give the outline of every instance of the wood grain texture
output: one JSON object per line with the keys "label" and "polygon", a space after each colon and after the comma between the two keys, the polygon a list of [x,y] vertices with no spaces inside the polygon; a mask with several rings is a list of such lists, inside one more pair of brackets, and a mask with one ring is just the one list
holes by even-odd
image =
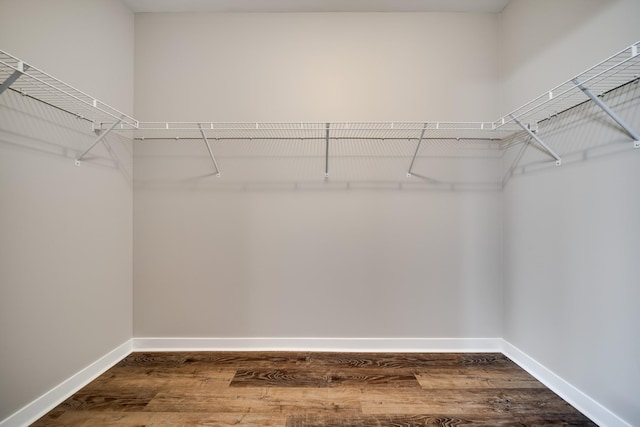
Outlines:
{"label": "wood grain texture", "polygon": [[417,354],[365,353],[263,352],[145,352],[133,353],[36,422],[35,426],[161,426],[165,425],[327,427],[368,426],[595,426],[592,422],[504,356],[500,354],[439,353]]}

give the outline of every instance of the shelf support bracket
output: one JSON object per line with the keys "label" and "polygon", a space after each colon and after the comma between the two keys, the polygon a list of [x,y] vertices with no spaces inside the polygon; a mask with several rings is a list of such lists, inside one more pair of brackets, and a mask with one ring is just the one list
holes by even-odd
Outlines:
{"label": "shelf support bracket", "polygon": [[330,128],[330,123],[326,123],[325,132],[325,178],[329,178],[329,150]]}
{"label": "shelf support bracket", "polygon": [[418,153],[425,134],[427,127],[428,123],[424,123],[415,151],[411,162],[406,176],[408,178],[412,176],[412,169],[416,158]]}
{"label": "shelf support bracket", "polygon": [[114,129],[123,121],[123,116],[115,122],[106,130],[102,132],[89,148],[88,148],[81,154],[75,159],[75,165],[80,166],[81,161],[84,156],[90,151],[110,133]]}
{"label": "shelf support bracket", "polygon": [[13,72],[0,86],[0,95],[13,84],[24,72],[28,70],[29,66],[20,61],[17,68],[19,68]]}
{"label": "shelf support bracket", "polygon": [[518,118],[511,114],[511,118],[532,138],[552,156],[556,161],[556,165],[559,166],[562,164],[561,158],[548,146],[530,129],[521,122]]}
{"label": "shelf support bracket", "polygon": [[617,123],[634,140],[634,148],[640,148],[640,134],[639,134],[621,118],[606,104],[599,98],[596,96],[576,78],[571,81],[580,89],[599,107]]}
{"label": "shelf support bracket", "polygon": [[205,133],[203,129],[202,128],[201,124],[198,124],[201,134],[207,148],[212,161],[215,169],[216,177],[220,177],[221,176],[219,168],[214,156],[211,148]]}

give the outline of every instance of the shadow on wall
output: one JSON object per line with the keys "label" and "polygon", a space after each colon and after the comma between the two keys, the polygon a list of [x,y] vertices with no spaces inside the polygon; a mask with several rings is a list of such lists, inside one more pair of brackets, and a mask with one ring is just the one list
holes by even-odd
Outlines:
{"label": "shadow on wall", "polygon": [[[221,173],[220,178],[201,138],[136,141],[134,145],[129,137],[114,131],[84,156],[81,167],[117,169],[129,184],[138,189],[180,191],[348,191],[355,190],[459,192],[464,191],[494,192],[500,190],[499,169],[500,148],[496,141],[424,139],[413,162],[417,144],[416,139],[354,140],[331,140],[327,165],[325,141],[321,140],[232,140],[210,141]],[[0,99],[0,143],[13,149],[64,159],[71,163],[97,139],[91,122],[8,89]],[[132,165],[132,150],[136,160],[135,177]],[[324,176],[328,167],[329,177]],[[407,176],[410,166],[412,174]]]}
{"label": "shadow on wall", "polygon": [[[553,158],[541,147],[524,133],[519,133],[501,143],[473,140],[424,139],[413,163],[417,141],[401,139],[373,140],[330,140],[328,163],[325,154],[325,142],[321,140],[231,140],[210,141],[222,176],[216,177],[216,171],[203,141],[198,138],[136,141],[134,153],[136,163],[135,176],[132,165],[132,143],[126,136],[113,132],[87,154],[81,166],[117,169],[128,183],[138,190],[163,191],[241,192],[290,191],[384,191],[491,192],[500,191],[514,177],[553,170],[556,166]],[[13,148],[61,158],[71,162],[97,139],[90,122],[9,90],[0,97],[0,143]],[[586,102],[539,123],[537,135],[562,157],[563,167],[589,160],[633,151],[631,138],[608,116],[593,103]],[[640,128],[640,84],[637,80],[600,96],[624,120],[636,129]],[[323,177],[328,165],[329,178]],[[406,175],[411,166],[411,177]]]}
{"label": "shadow on wall", "polygon": [[[634,147],[632,138],[604,112],[590,100],[539,123],[537,135],[562,158],[562,168],[571,167],[586,161],[618,155],[631,155],[640,154]],[[555,161],[545,150],[526,134],[520,133],[504,143],[504,152],[502,158],[502,186],[507,185],[510,180],[520,176],[536,173],[544,173],[552,171],[556,168]],[[640,128],[640,82],[637,80],[602,95],[601,99],[621,118],[637,132]]]}
{"label": "shadow on wall", "polygon": [[[325,141],[321,140],[283,139],[279,140],[249,139],[209,141],[221,173],[220,177],[215,176],[216,169],[201,138],[184,139],[152,139],[136,142],[134,154],[136,163],[134,187],[141,190],[200,191],[344,191],[367,190],[394,191],[499,191],[499,147],[495,142],[468,140],[425,140],[421,145],[412,168],[412,176],[407,176],[418,141],[402,139],[368,140],[364,139],[330,140],[327,165]],[[330,176],[324,176],[326,167]]]}
{"label": "shadow on wall", "polygon": [[[91,146],[98,136],[93,130],[92,122],[28,97],[9,89],[0,96],[0,144],[10,149],[28,152],[41,156],[63,159],[73,166],[78,156]],[[80,167],[116,169],[131,187],[133,178],[132,157],[132,146],[130,138],[112,132],[106,137],[84,157]]]}

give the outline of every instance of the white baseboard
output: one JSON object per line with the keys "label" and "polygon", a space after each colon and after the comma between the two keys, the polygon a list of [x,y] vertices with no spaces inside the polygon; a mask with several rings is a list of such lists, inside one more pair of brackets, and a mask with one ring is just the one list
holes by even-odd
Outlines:
{"label": "white baseboard", "polygon": [[58,385],[16,412],[4,420],[0,421],[0,427],[26,426],[34,422],[93,380],[131,353],[132,349],[132,344],[131,339],[127,341]]}
{"label": "white baseboard", "polygon": [[133,338],[133,351],[256,351],[316,351],[339,352],[501,352],[501,338],[495,338]]}
{"label": "white baseboard", "polygon": [[593,421],[600,426],[615,427],[632,427],[632,426],[596,401],[568,382],[563,379],[543,365],[507,341],[502,340],[502,353],[550,389]]}
{"label": "white baseboard", "polygon": [[516,347],[501,338],[134,338],[124,343],[4,420],[0,421],[0,427],[24,426],[32,423],[134,351],[316,351],[339,352],[501,352],[600,426],[615,427],[633,427],[622,419]]}

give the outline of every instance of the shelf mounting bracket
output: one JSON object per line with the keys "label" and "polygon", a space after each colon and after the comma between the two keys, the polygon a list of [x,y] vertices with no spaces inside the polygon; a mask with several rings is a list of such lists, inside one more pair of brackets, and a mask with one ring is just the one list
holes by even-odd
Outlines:
{"label": "shelf mounting bracket", "polygon": [[415,151],[406,176],[408,178],[412,176],[412,169],[416,158],[418,153],[425,134],[428,124],[429,123],[424,123]]}
{"label": "shelf mounting bracket", "polygon": [[561,158],[548,146],[528,127],[521,122],[515,115],[511,114],[511,118],[532,138],[542,147],[544,148],[546,152],[552,156],[556,161],[556,165],[559,166],[562,164]]}
{"label": "shelf mounting bracket", "polygon": [[75,159],[75,165],[80,166],[82,158],[90,151],[100,142],[114,129],[122,122],[123,118],[122,117],[116,121],[106,130],[100,133],[99,137],[93,142],[94,143]]}
{"label": "shelf mounting bracket", "polygon": [[17,67],[18,69],[13,71],[13,72],[0,86],[0,95],[13,84],[24,72],[28,70],[29,66],[23,62],[19,62]]}
{"label": "shelf mounting bracket", "polygon": [[215,169],[216,177],[220,177],[221,175],[216,161],[209,143],[205,133],[201,125],[202,124],[198,124],[198,129],[199,127],[204,142],[207,148],[212,161]]}
{"label": "shelf mounting bracket", "polygon": [[330,128],[330,123],[326,123],[325,128],[325,172],[324,177],[327,178],[329,177],[329,150]]}
{"label": "shelf mounting bracket", "polygon": [[599,107],[617,123],[627,134],[633,138],[634,142],[634,148],[640,148],[640,134],[639,134],[621,118],[606,104],[599,98],[596,96],[576,78],[571,81],[581,90]]}

